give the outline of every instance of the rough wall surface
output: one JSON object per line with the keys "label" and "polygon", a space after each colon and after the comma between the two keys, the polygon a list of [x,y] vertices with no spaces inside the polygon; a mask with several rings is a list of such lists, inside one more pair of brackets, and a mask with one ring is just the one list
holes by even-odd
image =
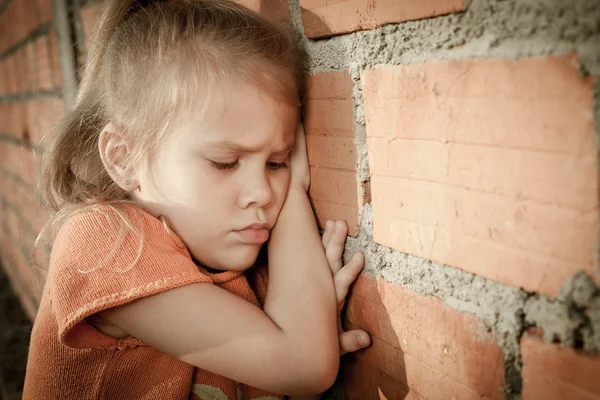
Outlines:
{"label": "rough wall surface", "polygon": [[[34,266],[33,247],[37,234],[45,222],[46,216],[40,205],[36,192],[37,172],[39,161],[52,128],[64,111],[60,93],[62,78],[60,73],[57,35],[53,25],[52,0],[15,0],[11,1],[0,1],[0,220],[2,225],[0,229],[1,259],[12,284],[29,316],[34,318],[44,277],[44,271]],[[40,251],[36,256],[44,258],[46,251]]]}
{"label": "rough wall surface", "polygon": [[[309,88],[303,113],[312,172],[311,198],[320,224],[330,218],[347,219],[350,229],[346,258],[361,250],[366,254],[366,269],[354,287],[344,314],[345,326],[366,329],[374,339],[370,348],[343,358],[343,389],[334,392],[349,399],[600,399],[597,378],[600,368],[600,300],[598,258],[598,146],[600,131],[600,3],[596,0],[470,0],[386,1],[244,0],[243,4],[277,22],[290,24],[303,34],[308,52]],[[2,258],[22,301],[34,316],[36,291],[43,278],[31,265],[29,249],[43,219],[35,193],[35,161],[61,108],[57,53],[49,1],[7,0],[0,2],[0,152]],[[77,38],[78,63],[85,58],[85,41],[98,16],[101,5],[93,1],[74,2],[73,29]]]}

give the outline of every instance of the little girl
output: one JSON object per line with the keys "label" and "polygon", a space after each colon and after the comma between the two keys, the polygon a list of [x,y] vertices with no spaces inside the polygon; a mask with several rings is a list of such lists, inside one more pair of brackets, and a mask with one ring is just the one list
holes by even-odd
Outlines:
{"label": "little girl", "polygon": [[[360,253],[342,269],[341,257],[347,232],[345,221],[329,221],[320,239],[307,194],[309,174],[304,135],[298,119],[302,72],[298,66],[296,43],[287,30],[228,0],[111,1],[107,5],[93,38],[76,105],[63,121],[45,161],[42,179],[44,193],[56,214],[52,222],[58,226],[41,303],[32,334],[23,399],[277,399],[287,395],[311,395],[328,389],[337,375],[340,354],[365,347],[370,340],[364,331],[341,331],[338,317],[349,287],[365,263]],[[257,257],[266,243],[267,268]]]}

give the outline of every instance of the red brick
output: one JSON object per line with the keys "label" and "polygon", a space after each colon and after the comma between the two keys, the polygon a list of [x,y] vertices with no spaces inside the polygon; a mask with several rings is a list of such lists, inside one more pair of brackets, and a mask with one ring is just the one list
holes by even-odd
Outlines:
{"label": "red brick", "polygon": [[7,13],[3,11],[0,15],[0,55],[4,53],[9,47],[9,32],[11,27],[8,23]]}
{"label": "red brick", "polygon": [[311,166],[311,187],[310,194],[314,204],[319,226],[323,227],[326,219],[345,219],[349,226],[350,235],[355,236],[358,231],[358,211],[363,201],[359,195],[356,173],[356,149],[354,143],[354,130],[352,90],[353,84],[348,71],[323,73],[308,77],[306,102],[303,111],[303,122],[305,127],[309,162]]}
{"label": "red brick", "polygon": [[19,36],[19,41],[24,39],[35,30],[38,26],[38,20],[36,12],[36,0],[18,0],[14,3],[17,3],[17,8],[16,13],[17,19],[15,20],[21,27],[23,34],[23,36]]}
{"label": "red brick", "polygon": [[[364,389],[371,391],[374,386],[386,387],[385,398],[396,398],[393,394],[405,394],[408,388],[416,398],[433,399],[482,399],[503,399],[503,353],[494,339],[484,328],[482,322],[472,315],[462,314],[450,308],[434,297],[423,297],[400,286],[363,274],[358,279],[348,302],[347,317],[348,328],[362,328],[372,336],[372,346],[355,354],[357,358],[382,374],[369,372],[369,383]],[[354,398],[370,398],[369,393],[361,393],[362,384],[351,385]],[[359,370],[366,368],[359,364]]]}
{"label": "red brick", "polygon": [[50,52],[50,44],[48,35],[44,35],[37,39],[35,44],[37,57],[37,88],[43,90],[51,90],[54,86],[54,77],[53,64]]}
{"label": "red brick", "polygon": [[[6,68],[6,62],[2,60],[0,60],[0,96],[7,96],[9,93],[9,87],[10,83],[8,79]],[[1,36],[1,31],[0,34]]]}
{"label": "red brick", "polygon": [[86,6],[81,9],[80,15],[83,28],[84,39],[86,44],[90,38],[94,28],[100,17],[103,10],[103,5],[99,2],[98,3]]}
{"label": "red brick", "polygon": [[64,104],[61,99],[53,98],[49,98],[45,97],[30,101],[27,106],[28,118],[30,129],[31,143],[34,145],[45,145],[51,136],[52,136],[53,130],[58,123],[64,112]]}
{"label": "red brick", "polygon": [[20,231],[22,235],[21,240],[22,246],[26,247],[28,254],[34,255],[34,243],[37,236],[46,222],[49,216],[40,204],[34,189],[21,185],[17,185],[13,202],[18,207],[22,220],[19,221]]}
{"label": "red brick", "polygon": [[7,94],[9,95],[17,93],[18,87],[16,83],[16,78],[15,59],[14,55],[6,57],[3,61],[3,72],[5,75],[6,88],[5,89]]}
{"label": "red brick", "polygon": [[[358,231],[358,223],[357,216],[359,211],[358,207],[350,207],[320,200],[312,199],[312,202],[319,227],[323,229],[325,224],[325,221],[333,219],[339,220],[343,220],[347,222],[350,236],[356,236]],[[312,194],[311,197],[315,197]]]}
{"label": "red brick", "polygon": [[13,143],[8,145],[13,147],[12,149],[8,148],[9,154],[9,164],[6,168],[16,175],[31,187],[36,187],[36,167],[39,163],[40,154],[35,154],[32,150],[16,146]]}
{"label": "red brick", "polygon": [[14,61],[15,73],[15,84],[17,93],[24,93],[29,90],[29,86],[26,68],[26,62],[25,51],[22,49],[18,51],[13,54]]}
{"label": "red brick", "polygon": [[[12,204],[13,197],[15,197],[17,188],[17,184],[13,178],[8,174],[5,173],[2,165],[2,170],[0,170],[0,175],[4,175],[6,178],[2,187],[2,195],[4,199]],[[6,214],[2,218],[1,222],[0,220],[0,225],[2,229],[6,226],[10,227],[10,223],[11,221]]]}
{"label": "red brick", "polygon": [[353,83],[347,70],[342,72],[328,72],[310,76],[307,79],[307,91],[306,100],[304,108],[304,124],[307,135],[340,136],[354,138],[353,117],[353,102],[352,95]]}
{"label": "red brick", "polygon": [[36,50],[36,46],[35,42],[29,42],[24,49],[25,65],[25,69],[27,77],[28,85],[28,91],[35,91],[38,86],[38,56]]}
{"label": "red brick", "polygon": [[[6,274],[9,280],[11,287],[15,292],[20,302],[31,321],[34,321],[37,311],[37,307],[33,303],[30,298],[26,284],[23,282],[16,269],[16,264],[13,266],[4,266],[2,267]],[[2,254],[3,258],[6,259],[11,260],[11,255],[3,249]]]}
{"label": "red brick", "polygon": [[342,364],[347,400],[373,400],[377,399],[396,400],[423,400],[424,398],[412,391],[402,384],[396,381],[382,372],[366,363],[354,355],[348,355],[346,360]]}
{"label": "red brick", "polygon": [[306,139],[310,165],[320,167],[335,169],[341,169],[353,172],[356,168],[356,154],[354,142],[352,138],[340,137],[334,137],[310,135]]}
{"label": "red brick", "polygon": [[[11,151],[11,145],[8,141],[0,140],[0,170],[10,170],[9,166],[11,161],[10,160],[11,154],[10,149]],[[7,193],[13,190],[9,187],[4,185],[1,187],[2,193]],[[13,181],[8,181],[11,182]],[[0,205],[1,207],[1,202]]]}
{"label": "red brick", "polygon": [[523,383],[522,399],[527,400],[541,399],[548,400],[600,400],[600,395],[600,356],[587,354],[568,348],[564,348],[557,344],[543,342],[539,334],[532,332],[528,332],[522,337],[521,344],[523,367],[522,371]]}
{"label": "red brick", "polygon": [[311,184],[310,191],[311,197],[326,202],[343,206],[350,207],[357,204],[357,187],[356,176],[353,171],[348,171],[325,168],[313,167],[311,170]]}
{"label": "red brick", "polygon": [[38,9],[40,13],[40,23],[44,23],[52,21],[53,17],[53,1],[51,0],[37,0],[38,8]]}
{"label": "red brick", "polygon": [[39,136],[38,127],[38,119],[42,110],[41,103],[40,99],[33,99],[24,103],[25,117],[25,123],[26,129],[22,139],[25,141],[29,141],[32,145],[35,141],[35,138]]}
{"label": "red brick", "polygon": [[5,245],[4,252],[10,261],[10,268],[13,278],[17,278],[19,284],[16,291],[20,298],[21,302],[25,301],[30,304],[23,306],[31,307],[35,311],[35,305],[31,298],[41,298],[42,284],[31,264],[31,255],[21,250],[22,234],[13,235]]}
{"label": "red brick", "polygon": [[32,228],[37,235],[40,232],[48,220],[50,216],[40,204],[36,201],[32,206],[27,212],[27,219]]}
{"label": "red brick", "polygon": [[357,0],[337,1],[315,0],[300,0],[305,36],[312,37],[321,37],[375,28],[386,24],[427,18],[464,10],[466,6],[466,0],[434,0],[422,1],[400,0]]}
{"label": "red brick", "polygon": [[8,42],[7,50],[15,46],[18,42],[26,37],[26,28],[24,24],[14,22],[20,20],[20,6],[19,1],[12,1],[8,3],[8,4],[4,12],[6,18],[4,22],[8,21],[7,40]]}
{"label": "red brick", "polygon": [[58,39],[56,31],[53,28],[49,33],[51,63],[53,72],[54,87],[59,88],[62,86],[62,76],[60,62],[60,52],[58,44]]}
{"label": "red brick", "polygon": [[596,156],[590,82],[578,78],[576,58],[569,56],[515,60],[495,60],[440,61],[421,65],[379,67],[366,72],[362,78],[368,141],[375,241],[407,253],[444,263],[508,284],[554,296],[566,278],[582,268],[595,276],[594,250],[596,245],[598,209]]}
{"label": "red brick", "polygon": [[356,236],[358,229],[358,209],[359,199],[357,179],[356,174],[352,171],[348,171],[315,167],[311,167],[311,184],[309,192],[311,198],[316,208],[317,219],[322,229],[326,220],[331,219],[344,219],[348,224],[350,236]]}
{"label": "red brick", "polygon": [[14,138],[19,139],[22,137],[22,133],[25,128],[26,120],[26,112],[23,103],[14,102],[4,104],[5,109],[4,113],[5,119],[3,119],[1,131],[8,134]]}
{"label": "red brick", "polygon": [[275,22],[287,23],[287,22],[291,21],[291,14],[288,2],[287,0],[234,0],[238,3],[260,14],[270,21]]}

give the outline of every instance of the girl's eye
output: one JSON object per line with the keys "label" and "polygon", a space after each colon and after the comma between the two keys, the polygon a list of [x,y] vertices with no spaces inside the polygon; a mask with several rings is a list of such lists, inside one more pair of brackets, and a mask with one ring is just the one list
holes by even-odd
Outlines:
{"label": "girl's eye", "polygon": [[233,161],[235,162],[227,163],[220,163],[212,161],[210,161],[211,166],[217,169],[218,170],[228,170],[232,169],[236,166],[238,165],[238,160]]}
{"label": "girl's eye", "polygon": [[266,164],[268,165],[268,167],[273,170],[277,170],[283,168],[288,168],[286,164],[284,162],[280,163],[274,162],[270,162]]}

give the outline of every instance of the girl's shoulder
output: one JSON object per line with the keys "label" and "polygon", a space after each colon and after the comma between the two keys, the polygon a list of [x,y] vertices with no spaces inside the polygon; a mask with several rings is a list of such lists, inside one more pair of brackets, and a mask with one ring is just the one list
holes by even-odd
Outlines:
{"label": "girl's shoulder", "polygon": [[137,207],[128,205],[110,206],[103,205],[75,213],[62,225],[52,250],[49,272],[46,283],[47,293],[52,304],[52,311],[58,324],[58,335],[60,341],[70,347],[79,348],[106,346],[114,348],[117,338],[107,335],[99,337],[97,332],[90,329],[85,319],[105,310],[165,291],[194,283],[212,283],[211,279],[197,268],[181,241],[175,234],[167,230],[161,221]]}
{"label": "girl's shoulder", "polygon": [[161,244],[180,249],[185,249],[185,245],[177,235],[164,226],[162,222],[138,206],[131,204],[98,204],[75,212],[63,223],[54,240],[53,249],[69,248],[71,252],[81,247],[97,246],[104,243],[109,247],[125,245]]}
{"label": "girl's shoulder", "polygon": [[73,213],[61,227],[54,241],[50,261],[50,270],[68,270],[71,274],[73,269],[85,274],[97,270],[123,272],[131,269],[136,265],[142,264],[161,265],[176,259],[180,262],[189,262],[191,258],[184,244],[176,234],[164,226],[162,222],[135,205],[124,204],[114,205],[103,204]]}
{"label": "girl's shoulder", "polygon": [[132,204],[110,204],[102,203],[91,206],[85,207],[73,212],[62,225],[58,233],[57,238],[70,234],[87,232],[91,234],[95,233],[104,234],[109,233],[114,230],[120,231],[123,227],[131,228],[138,228],[160,224],[160,222],[139,207]]}

